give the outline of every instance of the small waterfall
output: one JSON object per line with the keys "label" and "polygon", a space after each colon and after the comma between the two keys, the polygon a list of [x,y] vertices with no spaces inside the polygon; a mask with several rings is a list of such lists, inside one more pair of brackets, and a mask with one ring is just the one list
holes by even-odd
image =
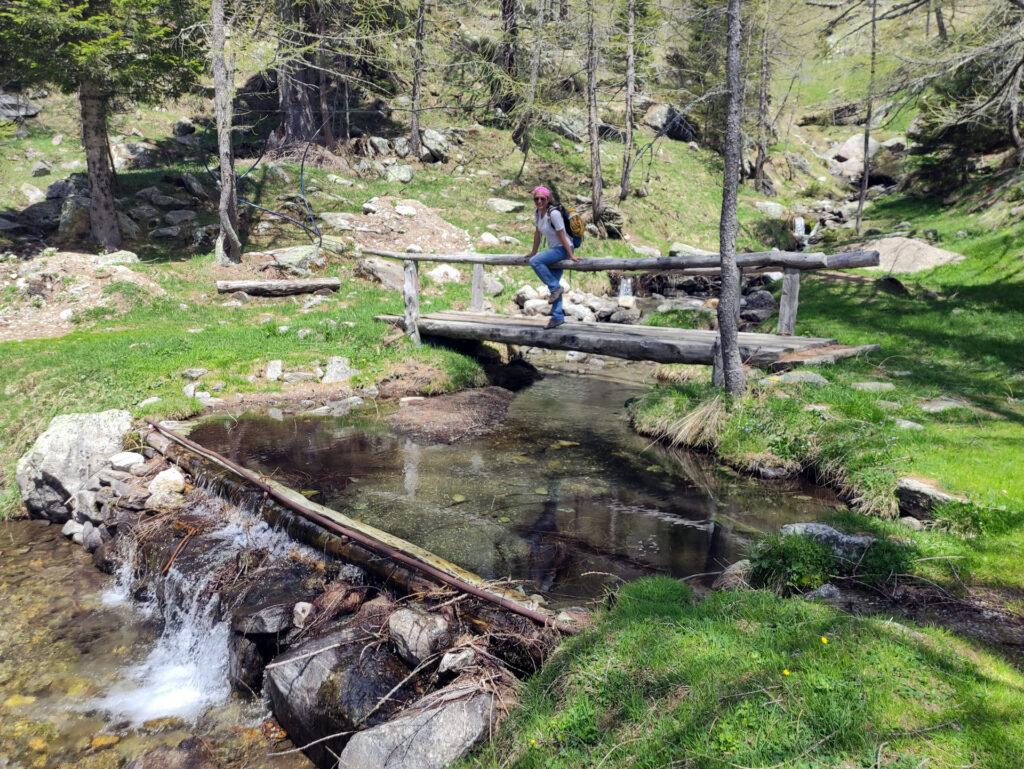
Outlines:
{"label": "small waterfall", "polygon": [[625,276],[621,278],[619,285],[619,291],[618,295],[620,298],[633,296],[633,278],[631,277]]}
{"label": "small waterfall", "polygon": [[[136,726],[154,718],[177,717],[193,723],[210,708],[226,701],[230,693],[228,677],[230,622],[220,611],[220,598],[213,585],[220,568],[238,557],[240,552],[257,548],[267,550],[274,558],[283,558],[296,549],[312,553],[259,518],[230,506],[225,511],[208,509],[200,513],[217,518],[217,527],[195,538],[215,543],[199,568],[194,562],[184,571],[175,563],[162,578],[164,599],[160,607],[154,599],[134,607],[145,614],[162,614],[163,632],[143,661],[125,670],[124,680],[90,704],[115,719],[129,721]],[[104,603],[112,605],[127,603],[136,580],[133,553],[126,553],[125,563],[115,577],[115,585],[104,594]],[[138,549],[133,543],[127,549]]]}

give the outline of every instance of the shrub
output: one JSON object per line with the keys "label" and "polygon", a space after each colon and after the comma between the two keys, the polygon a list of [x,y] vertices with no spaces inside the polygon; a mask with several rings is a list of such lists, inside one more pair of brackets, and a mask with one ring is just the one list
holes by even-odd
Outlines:
{"label": "shrub", "polygon": [[869,584],[878,585],[893,581],[898,576],[910,573],[912,559],[915,553],[911,545],[887,539],[879,539],[869,547],[860,561],[851,563],[852,568],[848,576]]}
{"label": "shrub", "polygon": [[835,556],[828,547],[809,537],[772,535],[759,542],[751,552],[751,583],[756,587],[766,587],[783,594],[813,590],[819,587],[837,572]]}

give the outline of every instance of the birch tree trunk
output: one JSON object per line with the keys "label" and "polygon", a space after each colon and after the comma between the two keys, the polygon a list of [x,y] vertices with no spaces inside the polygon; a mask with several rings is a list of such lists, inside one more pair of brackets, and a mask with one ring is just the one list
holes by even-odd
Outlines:
{"label": "birch tree trunk", "polygon": [[410,124],[410,145],[413,158],[419,159],[421,151],[420,122],[421,97],[424,60],[423,50],[424,46],[427,0],[418,0],[415,35],[414,72],[412,91],[412,102]]}
{"label": "birch tree trunk", "polygon": [[79,95],[83,145],[85,150],[90,190],[90,229],[92,240],[106,250],[110,251],[119,249],[122,241],[118,222],[113,189],[113,171],[107,129],[108,98],[97,83],[86,81],[80,86]]}
{"label": "birch tree trunk", "polygon": [[737,203],[741,158],[741,127],[742,89],[740,65],[741,27],[741,15],[740,0],[728,0],[726,16],[727,26],[726,68],[726,112],[723,199],[720,223],[721,291],[717,313],[719,329],[719,349],[721,357],[720,380],[729,393],[736,395],[745,392],[745,378],[738,342],[738,311],[740,300],[740,275],[736,260],[736,245],[738,229]]}
{"label": "birch tree trunk", "polygon": [[238,230],[238,207],[232,143],[233,113],[233,93],[232,68],[226,56],[226,43],[225,0],[212,0],[211,7],[212,34],[211,42],[212,67],[214,83],[214,106],[217,132],[220,173],[219,219],[220,227],[215,249],[217,265],[224,266],[240,262],[242,250]]}
{"label": "birch tree trunk", "polygon": [[603,188],[603,181],[601,172],[599,122],[597,106],[597,80],[598,56],[596,34],[596,21],[595,0],[587,0],[587,87],[588,125],[592,175],[592,220],[595,224],[600,221],[603,208],[602,196]]}
{"label": "birch tree trunk", "polygon": [[855,223],[855,232],[859,236],[861,232],[862,217],[869,183],[870,169],[870,146],[871,126],[873,118],[874,95],[877,53],[877,0],[871,0],[871,40],[869,74],[867,108],[864,132],[863,149],[864,153],[861,184]]}
{"label": "birch tree trunk", "polygon": [[624,201],[628,197],[630,185],[630,178],[633,162],[634,96],[636,85],[635,58],[635,42],[636,0],[627,0],[626,76],[625,113],[625,144],[623,152],[623,165],[619,196],[619,201]]}

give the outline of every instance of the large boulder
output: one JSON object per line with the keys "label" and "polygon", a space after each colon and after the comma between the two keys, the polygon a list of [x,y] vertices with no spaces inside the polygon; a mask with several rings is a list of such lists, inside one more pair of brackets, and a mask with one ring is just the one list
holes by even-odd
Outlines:
{"label": "large boulder", "polygon": [[434,129],[427,128],[421,132],[421,142],[422,148],[429,152],[432,160],[439,162],[447,162],[451,152],[451,148],[448,142],[442,134]]}
{"label": "large boulder", "polygon": [[120,452],[125,438],[131,429],[132,417],[126,410],[111,410],[99,413],[62,415],[54,418],[45,432],[38,437],[34,445],[16,464],[16,481],[30,516],[62,523],[70,519],[72,511],[68,503],[77,492],[84,487],[90,478],[107,464],[109,457]]}
{"label": "large boulder", "polygon": [[338,735],[306,748],[307,755],[320,766],[333,766],[332,757],[337,755],[347,740],[345,735],[357,728],[373,727],[384,722],[414,696],[414,683],[406,680],[411,670],[383,646],[370,641],[364,628],[345,628],[293,647],[275,660],[266,672],[266,689],[269,693],[274,715],[296,745],[305,745],[332,735]]}
{"label": "large boulder", "polygon": [[359,261],[355,270],[356,275],[382,284],[385,288],[393,290],[402,290],[404,282],[404,271],[398,263],[381,258],[373,257],[366,257]]}
{"label": "large boulder", "polygon": [[74,196],[65,199],[61,208],[60,218],[57,236],[59,241],[65,243],[83,239],[89,235],[91,219],[90,214],[90,199],[86,197]]}
{"label": "large boulder", "polygon": [[643,117],[644,124],[671,139],[688,142],[698,140],[698,132],[692,123],[680,112],[674,106],[667,104],[654,104],[646,112]]}
{"label": "large boulder", "polygon": [[393,720],[355,734],[342,753],[338,762],[339,769],[444,769],[459,760],[491,733],[499,711],[498,702],[494,693],[477,682],[458,682],[430,694]]}

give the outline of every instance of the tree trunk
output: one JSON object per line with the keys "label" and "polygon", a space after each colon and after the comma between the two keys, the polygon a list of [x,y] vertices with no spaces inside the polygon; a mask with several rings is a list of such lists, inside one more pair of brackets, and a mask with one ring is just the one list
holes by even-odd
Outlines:
{"label": "tree trunk", "polygon": [[627,0],[626,80],[625,109],[625,144],[623,152],[623,166],[619,197],[619,201],[624,201],[628,198],[630,183],[630,177],[633,161],[634,96],[636,85],[635,58],[635,40],[636,0]]}
{"label": "tree trunk", "polygon": [[312,94],[311,80],[312,74],[304,55],[305,42],[302,30],[304,19],[298,0],[283,0],[280,6],[281,21],[283,25],[282,40],[285,49],[282,53],[282,61],[278,68],[278,89],[281,123],[276,144],[283,146],[313,140],[317,130]]}
{"label": "tree trunk", "polygon": [[320,119],[322,123],[321,137],[324,144],[332,148],[335,142],[333,120],[334,115],[330,105],[330,95],[332,88],[332,77],[329,73],[329,66],[327,50],[325,46],[327,31],[327,3],[320,3],[318,11],[318,73]]}
{"label": "tree trunk", "polygon": [[948,35],[942,10],[941,5],[936,5],[934,12],[938,37],[943,42],[948,42]]}
{"label": "tree trunk", "polygon": [[599,120],[597,106],[597,80],[598,56],[596,34],[596,21],[595,0],[587,0],[587,94],[589,139],[591,158],[592,188],[592,220],[595,224],[600,221],[603,208],[602,198],[603,182],[601,170],[600,151]]}
{"label": "tree trunk", "polygon": [[93,241],[108,251],[117,250],[122,243],[115,205],[113,186],[113,170],[107,132],[108,97],[101,90],[97,83],[86,81],[81,84],[79,95],[83,143],[86,155],[90,192],[90,230]]}
{"label": "tree trunk", "polygon": [[769,32],[770,28],[770,3],[765,2],[761,40],[759,84],[758,91],[758,136],[756,144],[757,156],[756,154],[754,181],[755,189],[766,195],[774,195],[774,190],[767,178],[764,170],[767,160],[767,149],[771,127],[769,113],[769,91],[771,72]]}
{"label": "tree trunk", "polygon": [[419,159],[421,151],[420,122],[421,96],[424,61],[423,50],[424,46],[427,0],[419,0],[417,11],[415,35],[414,72],[412,90],[412,102],[410,124],[410,145],[413,158]]}
{"label": "tree trunk", "polygon": [[220,187],[219,212],[220,228],[215,248],[217,264],[223,266],[241,262],[242,249],[238,232],[238,211],[232,140],[233,118],[233,95],[232,68],[227,59],[225,49],[225,0],[212,0],[211,7],[212,32],[211,39],[212,66],[214,83],[214,106],[216,121],[220,170]]}
{"label": "tree trunk", "polygon": [[736,395],[745,392],[745,377],[739,349],[737,313],[740,301],[740,275],[736,260],[736,245],[738,229],[737,212],[737,201],[741,160],[741,116],[742,104],[740,50],[742,33],[740,0],[728,0],[727,11],[726,82],[727,91],[726,106],[723,199],[720,224],[721,276],[721,294],[717,310],[722,382],[729,393]]}
{"label": "tree trunk", "polygon": [[1024,139],[1021,134],[1020,125],[1021,87],[1024,80],[1024,60],[1017,62],[1015,73],[1010,84],[1008,94],[1009,104],[1008,128],[1011,141],[1017,152],[1016,161],[1018,165],[1024,165]]}
{"label": "tree trunk", "polygon": [[855,223],[855,232],[859,237],[861,230],[862,217],[869,183],[870,169],[870,159],[869,150],[870,146],[871,126],[873,118],[873,108],[877,53],[877,0],[871,0],[871,41],[867,109],[864,133],[863,150],[864,154],[861,184]]}
{"label": "tree trunk", "polygon": [[517,182],[521,179],[525,169],[530,148],[530,130],[533,119],[539,79],[542,34],[548,11],[545,6],[541,5],[537,8],[534,20],[534,37],[530,68],[530,76],[527,105],[523,111],[519,122],[512,136],[513,141],[520,149],[523,154],[522,162],[516,178]]}
{"label": "tree trunk", "polygon": [[559,16],[560,20],[565,21],[568,19],[568,0],[560,0]]}
{"label": "tree trunk", "polygon": [[498,107],[507,113],[511,111],[515,105],[516,101],[513,85],[517,80],[518,72],[519,44],[519,22],[520,0],[501,0],[501,9],[503,32],[500,64],[508,82],[499,87],[499,96]]}

